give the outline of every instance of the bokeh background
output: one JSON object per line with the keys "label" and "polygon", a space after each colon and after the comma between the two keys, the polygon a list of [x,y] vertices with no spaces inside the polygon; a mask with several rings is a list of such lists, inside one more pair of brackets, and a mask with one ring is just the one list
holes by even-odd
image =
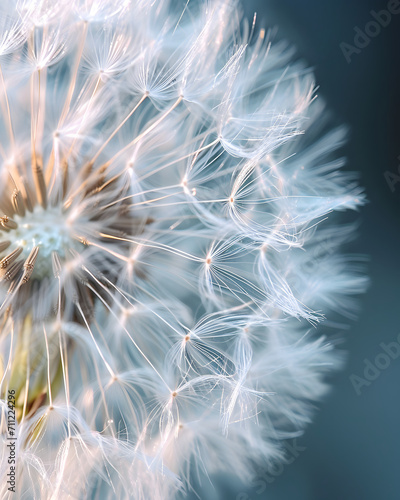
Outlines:
{"label": "bokeh background", "polygon": [[400,332],[400,181],[390,188],[385,176],[388,172],[399,176],[400,153],[400,14],[394,15],[389,23],[360,53],[352,55],[350,64],[346,60],[339,45],[344,42],[354,45],[355,26],[364,31],[366,24],[373,20],[371,12],[387,9],[388,1],[366,0],[242,0],[245,13],[250,18],[257,11],[259,25],[279,27],[277,38],[289,39],[297,48],[299,58],[306,60],[314,69],[320,89],[318,93],[326,100],[338,123],[346,123],[350,128],[349,140],[344,152],[348,159],[348,169],[360,171],[360,182],[365,188],[369,203],[359,214],[360,225],[359,236],[351,245],[351,251],[369,255],[368,271],[372,280],[369,292],[360,299],[360,316],[343,335],[346,339],[344,347],[349,352],[345,370],[333,378],[331,392],[317,410],[314,422],[296,442],[302,451],[293,454],[295,460],[275,472],[272,482],[264,481],[260,472],[253,485],[247,489],[231,480],[218,483],[216,490],[209,492],[209,498],[234,500],[400,500],[400,356],[389,364],[369,386],[363,386],[357,394],[350,378],[351,374],[364,377],[365,359],[373,363],[382,350],[380,344],[395,341]]}

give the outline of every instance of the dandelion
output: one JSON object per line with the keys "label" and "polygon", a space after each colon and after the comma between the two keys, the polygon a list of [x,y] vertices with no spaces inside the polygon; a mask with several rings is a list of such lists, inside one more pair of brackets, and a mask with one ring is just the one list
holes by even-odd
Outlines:
{"label": "dandelion", "polygon": [[[282,457],[282,440],[300,431],[310,419],[312,406],[327,390],[325,374],[337,366],[338,357],[322,323],[330,313],[353,314],[353,296],[363,291],[366,281],[355,258],[338,253],[353,231],[352,226],[331,225],[332,213],[360,207],[365,199],[353,175],[340,170],[344,162],[335,155],[345,138],[346,130],[327,128],[323,104],[316,98],[313,74],[298,62],[292,62],[293,52],[284,42],[274,42],[270,33],[241,21],[235,0],[218,0],[201,3],[135,0],[4,0],[0,8],[0,286],[1,495],[43,499],[100,498],[168,499],[189,494],[198,480],[226,470],[248,481],[254,465]],[[10,411],[16,414],[15,457],[10,465],[7,446]],[[15,395],[15,410],[7,404],[9,390]],[[8,479],[11,465],[16,477],[12,485]]]}

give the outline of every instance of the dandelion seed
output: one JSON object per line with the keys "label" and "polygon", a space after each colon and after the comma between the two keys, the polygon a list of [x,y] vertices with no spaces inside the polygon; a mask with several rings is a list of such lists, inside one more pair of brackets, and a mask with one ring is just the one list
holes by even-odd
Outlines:
{"label": "dandelion seed", "polygon": [[294,53],[265,30],[241,24],[236,1],[217,0],[205,3],[102,0],[5,0],[0,7],[0,340],[1,496],[7,499],[7,393],[14,390],[17,425],[16,488],[17,498],[130,498],[138,500],[183,498],[192,490],[196,477],[210,477],[223,470],[249,480],[253,464],[282,456],[282,440],[301,430],[310,419],[310,402],[319,400],[326,391],[325,374],[338,365],[338,356],[319,326],[332,311],[351,317],[354,307],[351,297],[363,291],[367,282],[355,258],[340,255],[340,247],[353,230],[330,225],[330,213],[361,207],[365,199],[352,174],[342,172],[335,151],[344,142],[344,129],[328,131],[323,120],[323,105],[315,99],[313,74],[292,58]]}

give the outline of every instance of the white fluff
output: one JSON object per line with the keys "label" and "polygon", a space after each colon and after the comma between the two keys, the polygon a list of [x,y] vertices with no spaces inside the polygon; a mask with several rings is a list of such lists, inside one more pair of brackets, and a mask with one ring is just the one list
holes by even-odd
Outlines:
{"label": "white fluff", "polygon": [[[267,32],[241,23],[236,0],[209,0],[199,3],[140,0],[6,0],[0,7],[0,298],[1,458],[0,497],[47,499],[80,498],[163,500],[186,496],[197,480],[224,471],[248,481],[255,465],[282,457],[282,440],[297,435],[311,419],[313,404],[329,389],[324,377],[341,363],[321,324],[334,313],[350,316],[355,311],[352,298],[367,286],[357,258],[340,254],[340,245],[352,237],[353,226],[339,226],[334,212],[357,209],[365,199],[352,174],[340,171],[344,161],[335,153],[345,140],[346,129],[329,130],[323,106],[316,96],[312,72],[293,60],[293,52],[285,43],[272,40]],[[7,488],[7,394],[16,390],[16,411],[18,419],[16,497]]]}

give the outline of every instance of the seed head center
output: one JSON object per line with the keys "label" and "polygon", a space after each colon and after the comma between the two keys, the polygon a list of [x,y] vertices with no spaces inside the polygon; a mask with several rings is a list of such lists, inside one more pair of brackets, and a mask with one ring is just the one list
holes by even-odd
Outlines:
{"label": "seed head center", "polygon": [[53,252],[57,252],[61,258],[65,257],[66,249],[71,247],[76,248],[78,243],[71,236],[70,229],[66,221],[66,217],[62,212],[60,208],[54,207],[45,209],[40,206],[36,206],[32,212],[26,212],[25,216],[14,215],[14,218],[18,225],[17,228],[4,235],[4,239],[10,240],[14,248],[19,247],[23,249],[22,256],[27,258],[31,251],[35,247],[39,247],[39,251],[34,270],[34,275],[37,279],[52,275],[52,261],[51,257]]}

